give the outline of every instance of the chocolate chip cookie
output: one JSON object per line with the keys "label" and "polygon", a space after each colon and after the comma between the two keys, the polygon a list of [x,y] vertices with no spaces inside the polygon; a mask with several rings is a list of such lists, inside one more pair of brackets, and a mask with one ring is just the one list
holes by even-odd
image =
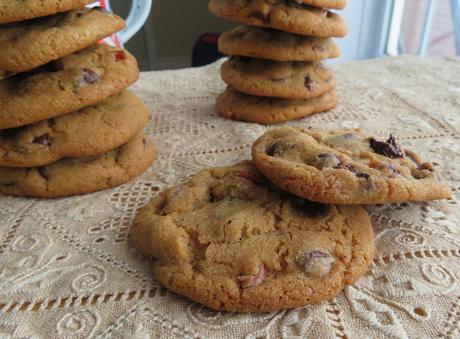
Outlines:
{"label": "chocolate chip cookie", "polygon": [[366,272],[374,253],[373,230],[367,213],[361,206],[337,206],[312,203],[276,189],[257,171],[251,162],[247,161],[230,167],[209,169],[196,174],[189,182],[169,189],[159,194],[139,212],[132,226],[131,235],[134,246],[142,252],[154,257],[153,270],[156,277],[165,287],[179,294],[214,309],[234,312],[269,311],[317,303],[335,297],[345,285],[353,283]]}
{"label": "chocolate chip cookie", "polygon": [[411,201],[423,201],[448,198],[451,190],[440,181],[433,164],[422,160],[417,154],[400,146],[391,134],[386,141],[359,130],[341,130],[321,131],[286,128],[270,130],[253,144],[252,155],[255,165],[268,179],[281,188],[303,198],[326,203],[349,204],[362,204],[393,203]]}
{"label": "chocolate chip cookie", "polygon": [[226,118],[262,124],[274,124],[301,118],[317,113],[332,109],[337,107],[338,99],[334,91],[328,92],[318,97],[300,100],[292,100],[254,96],[241,93],[229,87],[216,99],[216,107],[218,114]]}
{"label": "chocolate chip cookie", "polygon": [[31,70],[37,67],[92,45],[101,39],[118,31],[124,27],[124,20],[99,8],[81,8],[76,10],[8,25],[0,26],[0,68],[0,80],[2,75],[8,75]]}
{"label": "chocolate chip cookie", "polygon": [[274,97],[288,99],[308,99],[319,96],[332,90],[335,85],[335,80],[329,70],[320,63],[300,62],[286,62],[266,60],[242,57],[234,57],[222,64],[221,73],[223,81],[238,91],[244,93],[252,95],[268,97]]}
{"label": "chocolate chip cookie", "polygon": [[104,45],[96,45],[57,60],[43,66],[30,72],[20,74],[0,81],[0,129],[6,129],[25,125],[75,111],[98,102],[110,96],[118,93],[138,79],[139,72],[136,60],[130,53],[125,50]]}
{"label": "chocolate chip cookie", "polygon": [[242,56],[282,61],[319,61],[325,59],[338,57],[340,53],[339,49],[335,43],[329,38],[310,37],[283,32],[278,30],[253,26],[239,26],[231,31],[223,33],[219,39],[219,49],[222,53],[233,56]]}
{"label": "chocolate chip cookie", "polygon": [[94,155],[111,150],[127,142],[137,134],[146,124],[148,120],[148,110],[139,98],[127,90],[96,104],[87,107],[79,111],[29,125],[12,129],[0,130],[0,166],[13,167],[33,167],[46,165],[65,157],[73,158]]}
{"label": "chocolate chip cookie", "polygon": [[0,193],[7,195],[49,198],[75,195],[93,192],[123,184],[141,174],[154,160],[154,148],[143,133],[139,133],[132,140],[116,149],[99,155],[89,157],[70,159],[64,159],[47,166],[28,168],[12,168],[0,167]]}
{"label": "chocolate chip cookie", "polygon": [[69,11],[78,8],[95,1],[93,0],[19,0],[0,0],[0,24],[4,24],[14,22],[50,15],[57,13]]}
{"label": "chocolate chip cookie", "polygon": [[321,8],[312,7],[288,0],[211,0],[209,3],[209,10],[215,15],[226,19],[240,22],[249,25],[273,28],[292,33],[309,36],[324,37],[342,37],[346,35],[347,29],[343,20],[339,15]]}

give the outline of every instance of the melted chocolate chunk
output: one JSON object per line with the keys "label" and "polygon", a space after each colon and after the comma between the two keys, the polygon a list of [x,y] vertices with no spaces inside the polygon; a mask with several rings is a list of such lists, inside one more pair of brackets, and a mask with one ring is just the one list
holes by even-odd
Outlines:
{"label": "melted chocolate chunk", "polygon": [[341,165],[341,160],[333,153],[321,153],[310,158],[307,162],[308,164],[317,168],[321,170],[328,167],[334,168]]}
{"label": "melted chocolate chunk", "polygon": [[83,71],[82,79],[83,83],[87,84],[91,84],[97,82],[100,78],[100,76],[94,71],[90,69],[84,68]]}
{"label": "melted chocolate chunk", "polygon": [[40,175],[46,180],[48,180],[49,179],[49,175],[46,167],[42,166],[44,167],[38,167],[37,170]]}
{"label": "melted chocolate chunk", "polygon": [[51,143],[48,133],[46,133],[34,138],[33,143],[42,145],[43,146],[49,146]]}
{"label": "melted chocolate chunk", "polygon": [[313,86],[314,82],[309,76],[306,76],[305,79],[304,86],[310,91],[314,90],[313,89]]}
{"label": "melted chocolate chunk", "polygon": [[329,205],[319,203],[299,198],[295,197],[291,195],[289,200],[297,209],[299,211],[306,216],[312,218],[324,217],[329,211]]}
{"label": "melted chocolate chunk", "polygon": [[393,159],[399,158],[403,158],[404,157],[404,153],[400,147],[397,143],[393,135],[390,134],[390,138],[385,142],[381,142],[374,139],[370,139],[370,144],[374,151],[379,154],[386,156]]}

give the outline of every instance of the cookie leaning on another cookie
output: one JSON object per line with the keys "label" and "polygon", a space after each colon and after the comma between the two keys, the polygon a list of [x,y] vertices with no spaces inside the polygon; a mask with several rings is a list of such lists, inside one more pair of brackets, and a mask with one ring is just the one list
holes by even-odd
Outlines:
{"label": "cookie leaning on another cookie", "polygon": [[320,63],[294,62],[283,62],[241,57],[234,57],[222,64],[221,73],[223,81],[236,90],[240,92],[256,96],[273,97],[288,99],[310,99],[331,91],[335,85],[335,80],[329,70]]}
{"label": "cookie leaning on another cookie", "polygon": [[126,50],[105,45],[96,45],[57,60],[30,72],[16,75],[0,82],[0,129],[4,129],[22,126],[75,111],[98,102],[110,96],[118,93],[138,79],[139,73],[136,59]]}
{"label": "cookie leaning on another cookie", "polygon": [[16,196],[47,198],[62,197],[93,192],[117,186],[127,182],[145,171],[154,160],[155,152],[153,146],[143,133],[139,133],[132,140],[116,149],[109,152],[94,156],[82,158],[60,160],[47,166],[30,168],[12,168],[0,167],[0,193],[7,195]]}
{"label": "cookie leaning on another cookie", "polygon": [[316,7],[322,8],[341,9],[345,8],[347,4],[347,0],[290,0],[300,4],[304,4],[309,5]]}
{"label": "cookie leaning on another cookie", "polygon": [[0,166],[13,167],[33,167],[46,165],[65,157],[70,158],[89,156],[105,152],[114,149],[127,142],[137,134],[148,123],[148,111],[142,101],[129,91],[125,90],[121,93],[78,111],[48,120],[41,121],[34,124],[7,130],[0,130]]}
{"label": "cookie leaning on another cookie", "polygon": [[122,29],[125,25],[122,19],[99,8],[82,8],[68,12],[50,16],[4,26],[0,26],[0,68],[0,80],[3,75],[28,71],[39,66],[90,46],[102,39]]}
{"label": "cookie leaning on another cookie", "polygon": [[339,49],[335,43],[329,38],[310,37],[283,32],[278,30],[253,26],[239,26],[231,31],[223,33],[220,37],[218,45],[220,52],[227,55],[234,56],[242,56],[282,61],[319,61],[325,59],[338,57],[340,53]]}
{"label": "cookie leaning on another cookie", "polygon": [[341,206],[325,205],[308,202],[276,189],[255,169],[251,162],[243,162],[230,167],[205,170],[195,175],[189,182],[169,189],[159,194],[138,213],[131,229],[131,237],[134,244],[140,251],[154,257],[153,270],[157,279],[167,288],[213,309],[235,312],[270,311],[318,303],[336,296],[344,286],[353,283],[366,272],[374,254],[373,230],[367,213],[361,206]]}
{"label": "cookie leaning on another cookie", "polygon": [[0,0],[0,24],[4,24],[51,15],[72,10],[94,2],[94,0],[39,0],[41,1],[33,0]]}
{"label": "cookie leaning on another cookie", "polygon": [[287,127],[269,131],[255,142],[252,149],[252,157],[257,168],[272,182],[281,188],[303,198],[324,203],[343,204],[364,204],[393,203],[411,201],[423,201],[448,198],[451,190],[439,180],[432,163],[422,161],[418,155],[400,147],[392,136],[386,141],[380,141],[375,137],[360,130],[338,130],[326,131],[304,130]]}
{"label": "cookie leaning on another cookie", "polygon": [[209,5],[209,10],[216,16],[250,25],[273,28],[292,33],[309,36],[324,37],[342,37],[346,35],[347,29],[343,20],[339,15],[323,9],[299,4],[289,0],[272,0],[268,2],[264,0],[210,0]]}
{"label": "cookie leaning on another cookie", "polygon": [[334,91],[328,92],[320,96],[314,98],[303,100],[291,100],[247,95],[236,91],[229,87],[216,99],[216,107],[218,114],[226,118],[262,124],[274,124],[305,117],[317,113],[337,107],[338,99]]}

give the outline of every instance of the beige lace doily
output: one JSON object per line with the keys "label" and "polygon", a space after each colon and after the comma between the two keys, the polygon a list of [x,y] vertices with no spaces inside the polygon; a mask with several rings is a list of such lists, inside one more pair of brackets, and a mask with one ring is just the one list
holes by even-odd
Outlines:
{"label": "beige lace doily", "polygon": [[460,58],[421,59],[406,56],[347,64],[334,67],[342,104],[335,110],[289,124],[322,128],[361,127],[384,138],[392,132],[403,145],[414,149],[427,159],[439,163],[443,174],[454,190],[451,200],[427,203],[369,207],[376,233],[377,253],[370,272],[356,284],[347,288],[335,299],[318,305],[274,313],[250,315],[214,312],[170,293],[158,286],[152,276],[149,262],[137,254],[127,239],[128,231],[136,211],[160,190],[184,180],[203,168],[230,164],[249,157],[250,145],[268,127],[225,120],[216,116],[213,108],[215,96],[225,88],[219,77],[220,62],[203,68],[145,73],[132,89],[145,100],[151,110],[151,121],[147,129],[156,141],[158,158],[154,165],[137,180],[118,188],[84,196],[55,200],[43,200],[0,197],[0,338],[185,338],[189,337],[232,338],[403,338],[460,337],[460,205]]}

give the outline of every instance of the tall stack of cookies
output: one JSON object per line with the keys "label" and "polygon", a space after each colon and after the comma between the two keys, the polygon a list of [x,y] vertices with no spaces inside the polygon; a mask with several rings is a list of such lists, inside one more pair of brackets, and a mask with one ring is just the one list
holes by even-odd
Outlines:
{"label": "tall stack of cookies", "polygon": [[92,0],[43,0],[39,1],[16,1],[0,2],[0,133],[0,193],[18,196],[47,197],[67,196],[92,192],[122,184],[142,173],[154,160],[154,148],[142,131],[148,121],[148,111],[143,102],[126,88],[138,79],[139,71],[135,58],[126,50],[97,43],[102,39],[115,33],[126,25],[122,19],[100,8],[85,8]]}
{"label": "tall stack of cookies", "polygon": [[219,51],[232,57],[221,67],[222,80],[230,86],[217,99],[217,111],[222,116],[233,119],[264,124],[272,124],[300,118],[336,107],[338,101],[335,91],[335,80],[330,71],[323,66],[321,60],[339,56],[339,50],[330,37],[344,37],[348,30],[341,17],[327,9],[344,9],[347,0],[211,0],[209,4],[210,11],[217,16],[246,24],[222,35],[219,41]]}

